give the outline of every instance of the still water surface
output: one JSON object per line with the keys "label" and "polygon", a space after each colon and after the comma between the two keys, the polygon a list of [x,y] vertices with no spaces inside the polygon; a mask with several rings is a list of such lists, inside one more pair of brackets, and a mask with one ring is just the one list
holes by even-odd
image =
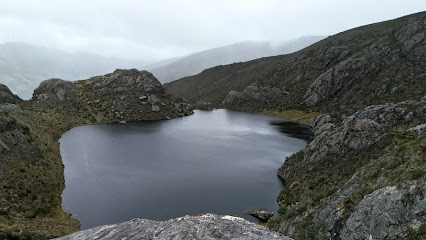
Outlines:
{"label": "still water surface", "polygon": [[278,207],[276,199],[283,186],[276,173],[286,157],[303,148],[310,133],[306,127],[269,116],[220,109],[213,111],[196,111],[192,116],[164,121],[157,121],[138,123],[94,125],[78,127],[64,133],[60,141],[60,149],[65,167],[65,180],[66,186],[62,195],[64,209],[80,221],[82,230],[96,226],[120,222],[135,218],[162,220],[201,213],[229,214],[255,220],[245,212],[252,210],[265,209],[274,213]]}

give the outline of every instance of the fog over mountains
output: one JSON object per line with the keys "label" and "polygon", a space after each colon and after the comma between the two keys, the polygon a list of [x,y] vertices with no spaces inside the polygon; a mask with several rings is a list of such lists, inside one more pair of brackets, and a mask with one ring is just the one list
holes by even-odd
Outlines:
{"label": "fog over mountains", "polygon": [[274,46],[270,43],[266,41],[245,41],[221,47],[206,50],[188,55],[170,63],[154,67],[148,66],[148,70],[152,72],[163,84],[180,78],[197,74],[204,70],[215,66],[247,61],[263,57],[279,55],[291,53],[297,51],[306,47],[325,38],[322,36],[306,36],[281,43]]}
{"label": "fog over mountains", "polygon": [[290,53],[301,49],[324,38],[317,36],[309,36],[300,38],[273,46],[268,42],[247,41],[207,50],[183,56],[167,59],[154,63],[150,63],[145,60],[143,55],[140,60],[130,60],[118,58],[111,58],[89,53],[70,53],[57,49],[35,46],[30,44],[17,42],[0,44],[0,82],[8,86],[16,94],[25,99],[31,98],[34,89],[38,86],[41,81],[52,78],[59,78],[67,80],[75,80],[86,79],[93,76],[105,74],[120,68],[129,69],[127,68],[146,69],[150,71],[163,83],[168,82],[199,73],[205,69],[220,65],[230,64],[236,62],[241,62],[263,57]]}
{"label": "fog over mountains", "polygon": [[31,98],[34,89],[38,86],[41,81],[51,78],[61,78],[67,80],[74,80],[85,79],[95,75],[99,75],[111,72],[118,68],[139,68],[146,64],[143,60],[135,61],[117,58],[109,58],[94,54],[88,53],[70,53],[51,48],[41,47],[23,43],[6,43],[0,45],[0,82],[8,86],[16,94],[25,99]]}

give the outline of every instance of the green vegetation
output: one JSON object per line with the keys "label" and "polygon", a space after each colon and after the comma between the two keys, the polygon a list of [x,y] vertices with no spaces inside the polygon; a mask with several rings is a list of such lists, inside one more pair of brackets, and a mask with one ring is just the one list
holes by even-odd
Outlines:
{"label": "green vegetation", "polygon": [[407,237],[408,240],[419,240],[426,239],[426,224],[424,223],[420,225],[418,229],[408,228],[407,231],[408,236]]}
{"label": "green vegetation", "polygon": [[[398,186],[402,184],[412,184],[425,182],[426,178],[425,170],[426,166],[426,136],[412,131],[405,131],[389,129],[387,135],[376,144],[363,151],[352,150],[344,156],[335,155],[310,164],[309,167],[302,165],[296,165],[303,157],[302,151],[286,159],[287,164],[294,166],[286,183],[287,187],[281,192],[277,200],[280,204],[278,215],[268,222],[268,226],[273,229],[278,230],[279,225],[283,220],[287,221],[319,205],[327,204],[330,196],[336,194],[337,190],[350,186],[358,186],[351,194],[347,196],[341,208],[344,209],[343,218],[348,218],[354,208],[362,199],[366,195],[386,186]],[[321,237],[312,237],[306,238],[306,234],[297,231],[296,239],[324,239]]]}
{"label": "green vegetation", "polygon": [[277,117],[296,122],[302,124],[307,125],[316,117],[320,115],[321,114],[317,112],[313,112],[307,113],[303,111],[297,110],[286,110],[284,111],[267,111],[263,112],[263,114],[269,115]]}
{"label": "green vegetation", "polygon": [[[10,147],[16,145],[8,154],[2,153],[1,166],[2,174],[0,184],[0,204],[1,208],[0,221],[0,236],[6,236],[13,239],[41,239],[52,238],[79,230],[79,222],[61,210],[61,195],[64,184],[63,168],[59,151],[58,140],[63,132],[71,127],[72,123],[53,120],[55,114],[51,114],[51,119],[42,117],[49,111],[44,109],[37,113],[34,109],[25,114],[16,113],[8,114],[8,118],[16,120],[16,125],[7,133],[0,136],[3,142]],[[18,126],[27,126],[27,128]]]}
{"label": "green vegetation", "polygon": [[[35,91],[34,100],[41,94],[48,95],[47,101],[38,102],[35,100],[25,101],[19,104],[20,108],[14,105],[0,105],[0,151],[1,155],[0,168],[0,238],[23,239],[46,239],[65,235],[79,230],[79,224],[77,220],[73,219],[61,209],[61,195],[64,188],[64,171],[59,150],[58,140],[64,132],[76,126],[119,121],[111,116],[116,112],[123,116],[120,120],[133,121],[159,119],[180,116],[191,113],[191,108],[174,97],[165,94],[159,82],[149,73],[136,70],[118,70],[112,74],[93,78],[89,81],[79,81],[72,83],[54,80],[48,83],[55,89],[47,89],[41,88]],[[147,95],[143,87],[137,88],[131,88],[127,91],[116,91],[116,87],[104,88],[96,93],[93,89],[93,85],[107,79],[114,74],[122,74],[127,77],[124,84],[120,80],[113,82],[119,86],[127,83],[129,77],[136,80],[143,78],[149,86],[156,86],[148,93],[156,94],[157,102],[161,103],[162,112],[151,112],[151,104],[141,104],[139,96],[143,94]],[[56,91],[61,91],[67,97],[60,100]],[[175,107],[175,103],[185,109],[178,112]]]}

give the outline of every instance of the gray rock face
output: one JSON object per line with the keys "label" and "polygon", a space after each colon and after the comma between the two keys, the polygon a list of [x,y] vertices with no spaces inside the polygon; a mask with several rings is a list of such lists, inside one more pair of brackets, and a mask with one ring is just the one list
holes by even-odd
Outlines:
{"label": "gray rock face", "polygon": [[154,104],[151,108],[151,109],[153,112],[157,112],[161,110],[160,109],[159,106],[155,105]]}
{"label": "gray rock face", "polygon": [[[363,179],[369,167],[368,163],[355,172],[337,191],[329,194],[325,200],[308,210],[288,219],[284,219],[277,228],[281,232],[287,235],[292,236],[307,217],[311,218],[313,222],[322,224],[329,237],[333,239],[398,239],[407,237],[407,228],[418,229],[421,224],[425,223],[426,213],[426,186],[422,180],[413,183],[403,178],[405,186],[398,188],[391,186],[385,187],[390,180],[380,171],[376,184],[382,184],[382,188],[366,196],[353,208],[347,206],[347,200],[355,197],[364,186]],[[409,100],[395,104],[391,103],[366,107],[357,111],[348,117],[343,117],[341,122],[326,114],[316,117],[310,124],[315,137],[298,156],[283,164],[279,171],[278,175],[288,182],[287,188],[291,189],[301,183],[291,174],[302,169],[309,169],[313,163],[325,159],[329,161],[345,161],[345,155],[356,156],[365,150],[370,151],[386,152],[386,150],[374,148],[375,144],[388,134],[389,129],[400,131],[416,131],[419,135],[418,141],[424,137],[426,114],[422,111],[425,103],[423,98],[419,101]],[[420,157],[421,153],[407,156],[408,161],[413,161]],[[372,163],[378,158],[372,154]],[[388,148],[397,147],[392,145]]]}
{"label": "gray rock face", "polygon": [[33,96],[33,100],[36,104],[46,106],[53,106],[66,104],[76,99],[76,89],[73,83],[71,82],[59,79],[50,79],[42,82],[37,89],[35,89]]}
{"label": "gray rock face", "polygon": [[58,238],[58,240],[77,239],[92,239],[109,240],[124,239],[128,240],[135,239],[154,239],[158,240],[167,239],[180,239],[184,240],[201,239],[260,239],[279,239],[290,240],[290,238],[281,235],[277,233],[273,232],[262,226],[237,217],[209,214],[205,214],[200,216],[186,216],[161,222],[142,219],[135,219],[119,224],[103,226],[78,232],[64,237]]}
{"label": "gray rock face", "polygon": [[[329,156],[339,154],[344,154],[352,150],[362,150],[374,144],[387,134],[383,126],[376,122],[370,119],[356,119],[349,121],[345,120],[343,124],[338,125],[330,122],[333,119],[328,115],[320,115],[311,122],[312,130],[314,133],[315,137],[303,150],[303,161],[299,164],[308,165],[311,163],[319,161]],[[286,179],[291,172],[291,168],[287,168],[285,164],[278,170],[278,175],[284,179]]]}
{"label": "gray rock face", "polygon": [[158,93],[163,91],[161,84],[150,72],[146,71],[139,71],[136,69],[125,70],[121,69],[116,69],[113,73],[101,76],[93,77],[88,80],[89,85],[92,82],[96,82],[93,87],[93,93],[98,96],[113,95],[121,93],[125,93],[131,91],[135,91],[149,93]]}
{"label": "gray rock face", "polygon": [[[341,126],[332,130],[332,125],[321,125],[320,131],[314,131],[318,134],[313,141],[310,142],[304,150],[305,153],[304,162],[313,162],[318,161],[330,154],[343,154],[350,149],[354,149],[358,150],[370,146],[380,140],[386,133],[383,127],[376,122],[368,119],[361,119]],[[324,130],[324,126],[329,127]]]}
{"label": "gray rock face", "polygon": [[408,227],[418,229],[421,224],[426,222],[426,192],[425,186],[416,186],[414,185],[408,188],[399,189],[394,186],[389,186],[375,191],[367,196],[356,206],[354,211],[346,222],[340,234],[340,239],[397,239],[406,237],[405,233]]}
{"label": "gray rock face", "polygon": [[382,125],[389,126],[393,126],[399,123],[407,122],[411,122],[413,119],[413,113],[409,111],[401,104],[386,104],[380,105],[370,106],[357,112],[344,120],[344,123],[348,123],[353,121],[357,119],[370,119]]}
{"label": "gray rock face", "polygon": [[378,70],[374,65],[370,65],[368,60],[364,57],[362,52],[341,62],[335,67],[330,69],[316,78],[314,82],[310,86],[304,96],[304,101],[306,105],[310,106],[314,106],[320,101],[334,95],[345,85],[349,85],[356,79],[365,77],[369,73],[374,70]]}
{"label": "gray rock face", "polygon": [[423,57],[424,57],[426,53],[426,49],[425,32],[421,31],[425,24],[418,20],[412,19],[409,23],[402,25],[398,30],[395,35],[396,39],[403,45],[403,50],[408,56],[411,60],[418,60]]}
{"label": "gray rock face", "polygon": [[[164,89],[159,82],[150,72],[133,69],[127,70],[118,69],[112,73],[101,76],[93,77],[83,82],[90,90],[86,95],[93,99],[100,99],[99,108],[106,109],[109,120],[114,121],[118,120],[125,121],[165,119],[172,117],[186,116],[193,114],[192,107],[181,100],[165,93]],[[179,106],[177,109],[175,106]]]}
{"label": "gray rock face", "polygon": [[426,130],[426,124],[421,124],[419,125],[418,125],[414,127],[409,129],[409,130],[414,131],[420,132]]}
{"label": "gray rock face", "polygon": [[236,91],[230,91],[223,101],[222,104],[226,104],[233,103],[237,100],[241,98],[242,98],[242,94]]}
{"label": "gray rock face", "polygon": [[6,85],[0,84],[0,104],[3,103],[11,103],[15,104],[21,102],[22,102],[22,98],[21,100],[18,96],[14,95]]}

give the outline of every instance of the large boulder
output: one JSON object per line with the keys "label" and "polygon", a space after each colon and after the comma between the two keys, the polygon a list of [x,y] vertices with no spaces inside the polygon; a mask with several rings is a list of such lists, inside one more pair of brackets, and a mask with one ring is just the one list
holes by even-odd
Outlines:
{"label": "large boulder", "polygon": [[101,240],[132,239],[154,239],[158,240],[167,239],[179,239],[183,240],[188,239],[247,239],[260,239],[264,240],[273,239],[278,239],[289,240],[291,239],[271,231],[261,225],[253,223],[237,217],[209,214],[204,214],[199,216],[186,216],[165,221],[154,221],[142,219],[134,219],[123,223],[98,227],[78,232],[58,239],[59,240],[97,239]]}

